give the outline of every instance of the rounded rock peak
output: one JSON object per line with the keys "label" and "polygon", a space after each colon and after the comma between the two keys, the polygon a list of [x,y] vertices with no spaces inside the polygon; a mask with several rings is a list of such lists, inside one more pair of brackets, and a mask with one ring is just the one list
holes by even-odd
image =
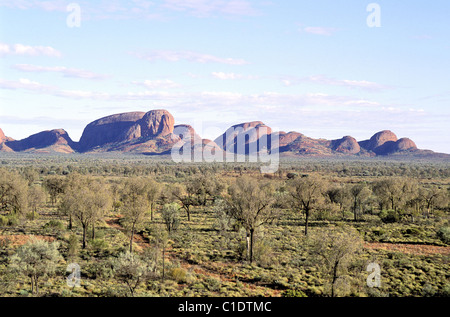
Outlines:
{"label": "rounded rock peak", "polygon": [[360,152],[361,150],[360,146],[356,139],[350,136],[345,136],[341,139],[337,140],[333,142],[333,150],[334,150],[341,153],[348,154],[356,154]]}
{"label": "rounded rock peak", "polygon": [[128,112],[126,113],[121,113],[108,116],[101,118],[90,123],[90,125],[99,125],[110,124],[120,122],[134,122],[141,119],[145,114],[145,112]]}
{"label": "rounded rock peak", "polygon": [[252,128],[265,127],[267,126],[262,122],[260,121],[254,121],[252,122],[247,122],[239,124],[233,126],[233,128],[237,128],[240,127],[244,129],[245,130]]}
{"label": "rounded rock peak", "polygon": [[63,129],[55,129],[48,131],[53,134],[64,135],[68,135],[67,131],[66,131]]}
{"label": "rounded rock peak", "polygon": [[140,121],[142,136],[146,137],[149,136],[153,136],[157,135],[162,136],[172,133],[174,129],[174,125],[175,121],[173,115],[166,110],[160,110],[153,110],[148,112],[144,115]]}
{"label": "rounded rock peak", "polygon": [[393,142],[397,142],[398,138],[397,137],[392,131],[388,130],[384,130],[375,134],[369,141],[369,146],[368,146],[370,150],[376,149],[376,148],[381,146],[387,142],[391,141]]}
{"label": "rounded rock peak", "polygon": [[418,149],[417,148],[416,144],[410,139],[408,138],[402,138],[398,140],[396,144],[397,145],[397,149],[401,151],[414,149]]}

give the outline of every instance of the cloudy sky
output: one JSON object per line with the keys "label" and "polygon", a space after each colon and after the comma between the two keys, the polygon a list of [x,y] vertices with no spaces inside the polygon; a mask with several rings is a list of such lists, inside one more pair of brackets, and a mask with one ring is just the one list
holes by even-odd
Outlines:
{"label": "cloudy sky", "polygon": [[376,132],[387,129],[392,130],[399,137],[411,137],[420,148],[450,153],[450,18],[450,2],[446,0],[400,0],[392,1],[348,0],[344,1],[326,0],[305,1],[297,0],[96,0],[92,1],[36,0],[0,0],[0,128],[10,137],[20,139],[43,130],[64,128],[74,141],[78,141],[85,126],[93,120],[115,113],[167,109],[174,115],[177,124],[192,124],[203,137],[213,139],[232,125],[248,121],[262,121],[276,130],[300,132],[310,137],[336,139],[349,134],[359,140],[369,139]]}

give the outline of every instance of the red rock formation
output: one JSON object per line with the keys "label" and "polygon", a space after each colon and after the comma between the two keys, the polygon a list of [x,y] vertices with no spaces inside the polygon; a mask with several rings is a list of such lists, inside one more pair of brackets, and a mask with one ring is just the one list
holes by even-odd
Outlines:
{"label": "red rock formation", "polygon": [[292,132],[287,133],[282,131],[278,133],[279,139],[279,146],[282,147],[287,145],[293,142],[300,137],[304,135],[300,134],[302,133]]}
{"label": "red rock formation", "polygon": [[397,151],[416,150],[417,148],[416,144],[410,139],[408,138],[400,138],[396,143],[396,149]]}
{"label": "red rock formation", "polygon": [[40,132],[36,134],[30,136],[24,139],[15,141],[6,141],[5,144],[6,146],[14,151],[39,152],[51,152],[72,153],[76,151],[74,151],[75,143],[71,139],[66,131],[62,129],[54,129],[56,130],[44,131]]}
{"label": "red rock formation", "polygon": [[[230,128],[222,135],[217,138],[214,142],[221,148],[228,151],[235,152],[239,149],[249,148],[250,144],[258,141],[261,137],[269,135],[272,133],[272,129],[260,121],[253,121],[255,122],[240,123],[242,124],[235,125]],[[244,150],[247,152],[249,150]]]}
{"label": "red rock formation", "polygon": [[[167,110],[154,110],[146,113],[142,112],[134,112],[118,114],[102,118],[91,123],[85,128],[79,143],[79,150],[82,152],[90,151],[97,148],[101,148],[108,144],[116,144],[133,141],[142,138],[151,138],[162,137],[171,134],[174,128],[174,118]],[[146,140],[142,140],[143,144]]]}
{"label": "red rock formation", "polygon": [[1,128],[0,131],[0,143],[3,143],[6,139],[6,137]]}
{"label": "red rock formation", "polygon": [[345,154],[356,154],[360,152],[361,150],[360,146],[357,141],[353,137],[349,136],[346,136],[341,139],[337,140],[333,140],[331,143],[331,146],[334,151]]}
{"label": "red rock formation", "polygon": [[164,136],[169,134],[173,132],[174,128],[174,123],[175,121],[173,117],[168,111],[164,110],[154,110],[145,114],[143,118],[138,122],[141,128],[141,136],[143,137]]}
{"label": "red rock formation", "polygon": [[360,142],[360,145],[367,150],[377,152],[377,148],[378,148],[382,146],[388,142],[397,142],[398,138],[397,137],[393,132],[388,130],[384,130],[384,131],[379,132],[372,136],[370,140],[366,141]]}
{"label": "red rock formation", "polygon": [[79,142],[79,151],[84,152],[103,145],[114,142],[119,142],[133,139],[141,136],[140,127],[136,126],[136,121],[140,120],[146,114],[143,112],[132,112],[128,113],[117,114],[105,117],[94,121],[87,125],[84,130]]}

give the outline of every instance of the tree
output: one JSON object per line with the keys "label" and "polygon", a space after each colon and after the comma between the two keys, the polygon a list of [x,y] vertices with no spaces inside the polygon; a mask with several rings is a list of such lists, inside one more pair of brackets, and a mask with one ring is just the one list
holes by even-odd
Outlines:
{"label": "tree", "polygon": [[329,277],[331,288],[331,297],[335,297],[336,295],[337,282],[348,274],[348,266],[362,250],[363,246],[363,240],[354,229],[336,228],[320,231],[313,239],[311,243],[311,253],[314,258],[314,262],[322,269],[324,270],[325,275]]}
{"label": "tree", "polygon": [[404,181],[399,178],[387,178],[382,180],[375,182],[373,186],[373,191],[379,199],[380,207],[381,211],[385,205],[390,208],[396,212],[403,198],[403,191]]}
{"label": "tree", "polygon": [[44,180],[43,184],[50,196],[52,206],[54,206],[57,201],[58,197],[62,195],[64,193],[65,189],[66,182],[65,182],[63,177],[52,175],[53,176],[49,176]]}
{"label": "tree", "polygon": [[290,181],[289,192],[290,192],[291,202],[292,207],[297,210],[305,212],[305,235],[309,234],[308,233],[308,224],[309,218],[312,212],[321,206],[324,200],[323,192],[326,187],[326,183],[321,177],[310,175],[306,177],[300,177]]}
{"label": "tree", "polygon": [[350,191],[348,186],[336,186],[326,191],[326,194],[331,202],[337,204],[339,207],[340,212],[342,212],[342,218],[345,219],[345,214],[344,212],[346,207],[347,207],[350,202]]}
{"label": "tree", "polygon": [[33,218],[35,217],[37,213],[37,209],[45,202],[46,198],[46,194],[40,185],[33,185],[28,188],[28,203],[33,213]]}
{"label": "tree", "polygon": [[149,203],[150,211],[150,218],[153,222],[153,213],[155,209],[156,203],[160,196],[161,191],[161,187],[160,186],[157,182],[152,179],[147,179],[147,185],[146,183],[147,191],[147,199]]}
{"label": "tree", "polygon": [[[151,244],[155,247],[154,252],[147,250],[147,254],[144,253],[144,256],[146,256],[147,262],[155,263],[154,272],[156,272],[156,267],[158,263],[158,253],[160,249],[162,253],[161,276],[163,282],[165,278],[165,256],[166,250],[169,244],[169,234],[167,228],[163,228],[163,224],[155,224],[150,225],[151,231],[151,236],[150,234]],[[149,258],[150,255],[150,260]]]}
{"label": "tree", "polygon": [[136,288],[143,283],[149,278],[152,268],[147,265],[140,257],[140,256],[131,252],[124,252],[119,255],[118,258],[113,261],[113,268],[115,277],[126,284],[129,290],[132,297],[134,296]]}
{"label": "tree", "polygon": [[35,168],[32,166],[26,166],[21,172],[22,177],[27,181],[29,186],[31,186],[39,177],[39,175]]}
{"label": "tree", "polygon": [[195,193],[194,188],[194,187],[189,184],[187,185],[179,184],[177,184],[171,187],[171,195],[181,203],[182,208],[186,211],[186,216],[187,214],[188,221],[190,221],[191,209],[189,209],[193,206],[198,204],[198,201],[194,194]]}
{"label": "tree", "polygon": [[208,199],[214,203],[215,199],[220,196],[221,192],[225,189],[223,183],[218,180],[215,175],[209,173],[190,179],[187,184],[188,190],[193,193],[196,197],[197,203],[203,206],[206,206]]}
{"label": "tree", "polygon": [[95,223],[102,218],[110,206],[110,201],[106,186],[102,183],[87,176],[82,176],[78,175],[73,177],[68,184],[60,205],[60,209],[66,212],[70,217],[70,219],[74,218],[81,224],[83,231],[82,248],[85,249],[87,240],[87,232],[89,225],[93,225],[93,232],[94,234]]}
{"label": "tree", "polygon": [[7,170],[2,168],[0,171],[0,211],[4,211],[17,214],[22,214],[26,212],[28,207],[27,198],[27,194],[28,184],[26,180],[22,178],[19,174],[15,172],[11,172]]}
{"label": "tree", "polygon": [[78,237],[74,233],[69,236],[67,250],[67,257],[69,260],[70,261],[74,261],[78,253],[79,248],[79,244]]}
{"label": "tree", "polygon": [[358,214],[362,209],[365,203],[371,194],[371,191],[369,187],[365,184],[356,184],[350,188],[350,195],[352,203],[352,208],[351,206],[354,216],[354,221],[358,221]]}
{"label": "tree", "polygon": [[15,272],[30,278],[32,294],[39,294],[39,279],[52,274],[55,272],[57,264],[62,258],[58,250],[58,242],[50,243],[40,240],[33,239],[22,246],[18,248],[16,252],[10,259],[9,269]]}
{"label": "tree", "polygon": [[445,206],[448,202],[448,193],[446,190],[435,185],[432,186],[420,188],[419,193],[419,198],[423,203],[423,205],[426,210],[426,216],[429,217],[430,213],[433,212],[434,207],[439,206]]}
{"label": "tree", "polygon": [[419,186],[417,181],[412,179],[408,179],[408,180],[404,182],[403,189],[403,206],[405,213],[411,217],[411,221],[414,222],[415,217],[419,215],[420,211],[420,205]]}
{"label": "tree", "polygon": [[148,202],[145,197],[141,196],[137,196],[132,199],[125,199],[122,208],[123,219],[122,223],[125,228],[130,232],[130,252],[134,251],[133,250],[133,242],[134,236],[137,230],[141,228],[146,217],[148,210]]}
{"label": "tree", "polygon": [[149,204],[147,186],[146,182],[142,179],[129,179],[125,184],[123,194],[121,199],[122,203],[121,210],[124,217],[123,222],[124,227],[130,232],[130,252],[132,252],[132,248],[134,236],[135,232],[142,226],[147,214],[149,208]]}
{"label": "tree", "polygon": [[275,220],[278,215],[276,211],[272,206],[274,200],[273,189],[268,182],[259,182],[249,177],[245,176],[237,179],[228,189],[228,196],[226,199],[226,205],[227,214],[233,218],[246,230],[247,236],[247,247],[249,255],[249,260],[252,264],[253,258],[254,234],[256,229]]}
{"label": "tree", "polygon": [[167,231],[169,235],[178,228],[180,222],[179,213],[180,208],[178,204],[174,203],[170,204],[165,204],[162,209],[161,211],[161,215],[164,222],[166,226]]}

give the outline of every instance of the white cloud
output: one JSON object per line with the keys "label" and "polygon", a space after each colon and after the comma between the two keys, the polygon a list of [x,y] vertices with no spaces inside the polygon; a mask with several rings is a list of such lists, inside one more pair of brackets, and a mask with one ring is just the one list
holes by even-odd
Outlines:
{"label": "white cloud", "polygon": [[212,75],[215,78],[223,80],[228,80],[241,79],[243,76],[239,74],[231,73],[217,72],[213,72]]}
{"label": "white cloud", "polygon": [[177,11],[185,11],[192,15],[199,17],[209,17],[218,14],[245,16],[251,16],[257,13],[251,2],[242,0],[164,0],[163,7]]}
{"label": "white cloud", "polygon": [[[163,0],[157,1],[137,0],[129,1],[125,0],[103,1],[95,1],[79,0],[74,2],[79,4],[82,9],[83,15],[83,19],[119,19],[123,20],[136,19],[156,19],[163,20],[169,18],[173,12],[183,12],[191,16],[202,18],[222,16],[228,17],[235,16],[254,16],[260,14],[251,1],[243,0]],[[65,12],[70,1],[60,0],[48,0],[44,1],[38,0],[0,0],[0,6],[24,10],[36,9],[48,12]]]}
{"label": "white cloud", "polygon": [[176,62],[184,60],[189,62],[206,63],[216,63],[232,65],[244,65],[249,63],[242,59],[227,58],[219,57],[212,55],[208,54],[204,54],[191,51],[178,51],[158,50],[150,52],[146,53],[130,53],[140,58],[152,62],[160,60],[171,62]]}
{"label": "white cloud", "polygon": [[12,55],[27,56],[40,56],[57,57],[61,57],[61,52],[49,46],[30,46],[21,44],[17,44],[11,45],[4,43],[0,43],[0,56]]}
{"label": "white cloud", "polygon": [[211,76],[217,79],[224,80],[236,80],[243,79],[252,80],[261,78],[259,76],[249,75],[245,75],[233,73],[217,72],[213,72],[212,71]]}
{"label": "white cloud", "polygon": [[45,11],[65,11],[66,7],[69,2],[62,0],[48,0],[44,1],[36,0],[16,0],[12,1],[8,0],[0,0],[0,6],[3,6],[25,10],[30,9],[41,9]]}
{"label": "white cloud", "polygon": [[15,90],[20,89],[31,91],[35,91],[43,93],[47,93],[53,91],[54,89],[53,87],[41,84],[37,82],[22,78],[17,81],[12,81],[8,80],[0,79],[0,88],[5,89]]}
{"label": "white cloud", "polygon": [[146,80],[142,82],[134,81],[133,80],[132,84],[145,87],[149,89],[169,89],[176,88],[180,87],[180,85],[173,81],[168,79],[163,79],[165,80]]}
{"label": "white cloud", "polygon": [[[257,94],[240,94],[242,93],[208,91],[200,92],[169,92],[157,90],[148,90],[140,92],[117,93],[117,94],[87,91],[81,91],[65,90],[57,87],[44,85],[27,79],[21,79],[18,81],[12,81],[0,79],[0,88],[5,89],[21,89],[34,92],[73,99],[86,99],[110,101],[143,100],[170,100],[173,104],[184,105],[196,105],[201,107],[220,106],[226,105],[232,107],[236,110],[242,110],[243,107],[260,107],[267,106],[278,111],[284,111],[285,107],[291,107],[295,109],[299,107],[312,106],[322,106],[326,107],[345,106],[367,107],[368,106],[378,106],[377,102],[356,98],[349,96],[337,96],[320,93],[312,94],[284,94],[276,92],[265,92]],[[153,82],[147,82],[148,85]]]}
{"label": "white cloud", "polygon": [[315,75],[313,76],[305,77],[301,78],[295,77],[284,77],[280,78],[281,82],[286,86],[291,86],[295,84],[307,83],[311,83],[323,85],[340,86],[349,88],[353,89],[357,89],[375,92],[389,89],[392,89],[393,87],[365,80],[351,80],[343,79],[345,80],[331,78],[323,75]]}
{"label": "white cloud", "polygon": [[60,73],[67,77],[96,80],[100,79],[104,79],[110,77],[106,75],[103,75],[80,69],[70,68],[65,67],[61,66],[56,66],[50,67],[33,65],[25,64],[19,64],[12,66],[16,69],[27,72],[51,72]]}

